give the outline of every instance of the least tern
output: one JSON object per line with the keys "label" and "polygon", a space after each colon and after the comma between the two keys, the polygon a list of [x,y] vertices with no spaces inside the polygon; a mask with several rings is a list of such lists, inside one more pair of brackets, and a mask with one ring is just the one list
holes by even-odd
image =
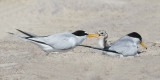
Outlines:
{"label": "least tern", "polygon": [[98,37],[99,35],[100,34],[92,33],[88,33],[82,30],[78,30],[72,33],[67,32],[55,34],[46,36],[38,36],[34,34],[30,33],[17,29],[20,32],[26,35],[27,36],[22,36],[12,33],[10,33],[10,34],[26,39],[36,44],[46,52],[48,53],[49,52],[57,52],[69,50],[76,47],[78,45],[82,43],[82,40],[83,42],[86,38],[87,37]]}
{"label": "least tern", "polygon": [[105,51],[102,53],[112,56],[122,56],[120,57],[127,56],[134,56],[138,55],[138,48],[137,44],[141,44],[143,47],[147,49],[147,48],[142,41],[142,39],[141,35],[136,32],[131,32],[133,33],[130,33],[122,37],[116,41],[110,44],[110,46],[108,50],[116,51],[114,52],[109,52]]}

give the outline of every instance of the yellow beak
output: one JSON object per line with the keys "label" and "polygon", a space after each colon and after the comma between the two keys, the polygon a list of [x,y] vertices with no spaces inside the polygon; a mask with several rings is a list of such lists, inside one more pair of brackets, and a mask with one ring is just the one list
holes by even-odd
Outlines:
{"label": "yellow beak", "polygon": [[99,37],[99,34],[91,33],[90,33],[86,36],[89,37]]}
{"label": "yellow beak", "polygon": [[147,48],[142,41],[140,43],[143,47],[147,49]]}

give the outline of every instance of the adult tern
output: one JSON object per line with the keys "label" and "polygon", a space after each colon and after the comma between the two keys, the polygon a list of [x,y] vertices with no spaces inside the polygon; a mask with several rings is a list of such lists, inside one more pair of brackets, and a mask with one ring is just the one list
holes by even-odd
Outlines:
{"label": "adult tern", "polygon": [[88,33],[82,30],[78,30],[72,33],[67,32],[55,34],[46,36],[38,36],[34,34],[27,32],[17,29],[20,32],[26,35],[27,36],[16,35],[18,34],[10,33],[10,34],[26,39],[36,44],[46,52],[48,53],[49,52],[57,52],[69,50],[74,48],[78,45],[82,43],[87,37],[98,37],[99,35],[100,34],[92,33]]}
{"label": "adult tern", "polygon": [[108,50],[116,51],[114,52],[108,52],[104,51],[103,53],[111,56],[122,56],[120,57],[127,56],[137,56],[138,54],[138,48],[137,44],[141,44],[143,47],[147,49],[147,48],[142,41],[142,39],[141,35],[136,32],[131,32],[133,33],[130,33],[122,37],[116,41],[110,44],[110,48],[109,46]]}

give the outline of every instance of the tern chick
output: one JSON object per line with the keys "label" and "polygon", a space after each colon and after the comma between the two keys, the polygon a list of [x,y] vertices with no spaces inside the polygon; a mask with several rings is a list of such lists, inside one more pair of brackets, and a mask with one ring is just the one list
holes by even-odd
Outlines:
{"label": "tern chick", "polygon": [[100,34],[98,42],[99,48],[108,49],[109,47],[109,45],[107,41],[108,35],[106,31],[104,30],[99,30],[98,32],[99,36]]}

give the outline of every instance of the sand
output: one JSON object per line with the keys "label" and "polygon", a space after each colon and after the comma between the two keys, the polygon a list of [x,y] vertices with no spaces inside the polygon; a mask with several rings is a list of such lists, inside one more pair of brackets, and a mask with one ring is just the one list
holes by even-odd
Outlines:
{"label": "sand", "polygon": [[[160,32],[160,0],[0,0],[0,65],[0,80],[159,80],[160,78],[160,36],[159,38]],[[19,29],[37,34],[38,35],[46,35],[53,34],[61,32],[72,32],[80,29],[84,30],[88,32],[96,32],[99,30],[106,30],[109,35],[108,41],[112,42],[118,39],[122,36],[134,31],[139,33],[142,37],[144,42],[148,48],[146,51],[142,46],[139,45],[139,50],[144,52],[138,57],[127,57],[121,58],[102,55],[102,51],[95,50],[82,47],[77,47],[74,49],[64,53],[56,54],[52,53],[47,56],[44,54],[47,54],[37,46],[23,39],[18,38],[10,35],[6,32],[11,32],[18,33],[15,29]],[[88,38],[81,44],[88,45],[97,46],[97,38]]]}

